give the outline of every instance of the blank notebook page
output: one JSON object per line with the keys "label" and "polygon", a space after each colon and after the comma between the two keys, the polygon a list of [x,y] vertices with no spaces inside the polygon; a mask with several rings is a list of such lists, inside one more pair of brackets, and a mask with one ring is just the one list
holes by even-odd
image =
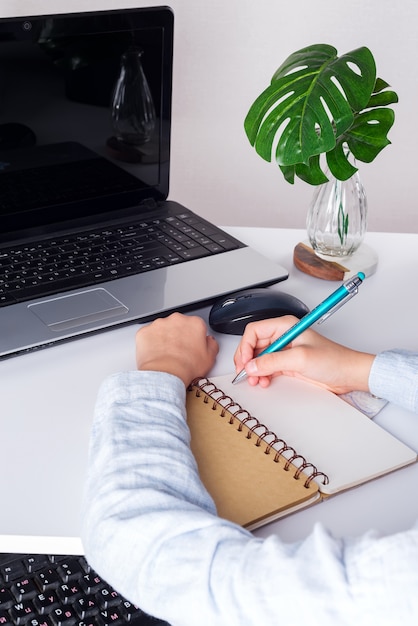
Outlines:
{"label": "blank notebook page", "polygon": [[319,484],[322,495],[330,495],[367,481],[418,460],[416,452],[401,442],[363,414],[334,394],[316,385],[294,378],[283,376],[275,378],[269,388],[252,387],[245,381],[232,386],[232,375],[214,377],[209,380],[243,407],[278,436],[283,439],[299,453],[328,476],[330,482],[326,485]]}

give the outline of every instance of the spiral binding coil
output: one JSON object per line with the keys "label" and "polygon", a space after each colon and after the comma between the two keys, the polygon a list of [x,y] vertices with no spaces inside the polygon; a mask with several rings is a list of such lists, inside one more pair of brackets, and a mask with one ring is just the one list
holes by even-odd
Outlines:
{"label": "spiral binding coil", "polygon": [[[309,462],[292,447],[280,438],[229,396],[226,394],[207,378],[197,378],[190,384],[189,391],[196,387],[196,396],[201,398],[201,391],[204,395],[203,402],[207,404],[212,401],[212,410],[220,410],[220,416],[225,418],[226,412],[230,414],[229,424],[233,424],[236,417],[239,423],[237,431],[242,432],[244,424],[248,427],[247,438],[251,439],[254,434],[257,438],[255,444],[258,448],[262,442],[266,443],[265,454],[274,453],[273,461],[278,463],[281,456],[284,461],[284,470],[288,472],[292,464],[296,469],[294,476],[296,480],[300,478],[303,472],[307,475],[304,485],[307,489],[313,480],[322,477],[322,484],[329,484],[329,479],[326,474],[318,470],[316,466]],[[289,456],[284,456],[285,451]]]}

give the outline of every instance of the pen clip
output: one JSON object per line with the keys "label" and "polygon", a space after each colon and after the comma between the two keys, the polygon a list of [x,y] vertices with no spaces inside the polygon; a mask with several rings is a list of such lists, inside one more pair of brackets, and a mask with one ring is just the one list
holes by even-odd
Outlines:
{"label": "pen clip", "polygon": [[322,324],[328,318],[339,309],[350,299],[356,295],[358,291],[357,287],[355,290],[350,293],[348,293],[346,297],[345,297],[337,304],[321,317],[317,322],[318,325]]}

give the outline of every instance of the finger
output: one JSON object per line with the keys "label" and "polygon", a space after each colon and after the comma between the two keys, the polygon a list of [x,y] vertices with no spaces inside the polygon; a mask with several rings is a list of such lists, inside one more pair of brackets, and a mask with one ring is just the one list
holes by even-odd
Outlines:
{"label": "finger", "polygon": [[242,369],[245,363],[246,363],[253,358],[255,353],[254,348],[250,344],[241,342],[238,347],[234,355],[234,361],[236,369]]}
{"label": "finger", "polygon": [[237,368],[242,368],[248,361],[267,347],[298,321],[296,317],[288,315],[282,317],[266,319],[258,322],[254,322],[247,324],[242,338],[234,356],[234,361]]}
{"label": "finger", "polygon": [[210,335],[208,336],[207,337],[207,347],[208,351],[213,357],[214,358],[216,357],[219,351],[219,345],[215,338],[211,335]]}
{"label": "finger", "polygon": [[260,341],[269,341],[278,337],[297,323],[300,320],[294,316],[288,315],[278,317],[265,319],[260,321],[247,324],[243,337],[244,340],[248,340],[256,343]]}
{"label": "finger", "polygon": [[298,350],[296,349],[263,355],[253,359],[246,363],[245,368],[248,376],[266,377],[270,377],[275,374],[281,374],[284,370],[289,371],[298,370]]}
{"label": "finger", "polygon": [[270,331],[267,333],[267,337],[264,337],[258,334],[257,323],[248,324],[234,355],[234,360],[236,367],[241,369],[248,361],[270,344],[272,340]]}

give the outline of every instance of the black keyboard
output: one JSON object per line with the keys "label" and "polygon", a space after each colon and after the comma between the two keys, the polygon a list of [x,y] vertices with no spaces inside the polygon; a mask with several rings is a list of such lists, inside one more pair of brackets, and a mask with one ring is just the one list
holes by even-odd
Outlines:
{"label": "black keyboard", "polygon": [[153,618],[125,599],[103,580],[88,564],[83,556],[63,556],[16,554],[0,554],[0,625],[16,626],[119,626],[128,624],[132,626],[169,626],[166,622]]}
{"label": "black keyboard", "polygon": [[62,237],[15,247],[0,248],[0,306],[2,306],[92,285],[215,254],[238,248],[242,244],[219,229],[191,213],[185,212],[159,219],[152,219],[126,225]]}

